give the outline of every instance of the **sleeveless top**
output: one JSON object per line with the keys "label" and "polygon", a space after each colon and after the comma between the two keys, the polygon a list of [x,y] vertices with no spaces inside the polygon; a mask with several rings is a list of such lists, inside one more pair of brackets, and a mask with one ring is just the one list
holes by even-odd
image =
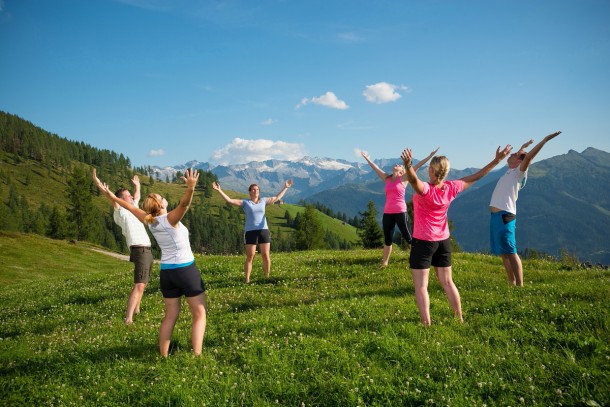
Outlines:
{"label": "sleeveless top", "polygon": [[183,267],[189,265],[195,260],[190,245],[188,230],[180,221],[175,228],[167,221],[167,214],[155,217],[154,223],[148,225],[151,232],[155,238],[161,250],[161,269],[169,269]]}

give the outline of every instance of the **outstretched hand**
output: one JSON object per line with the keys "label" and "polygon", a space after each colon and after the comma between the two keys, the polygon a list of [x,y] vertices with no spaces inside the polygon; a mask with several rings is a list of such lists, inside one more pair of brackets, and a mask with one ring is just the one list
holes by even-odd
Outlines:
{"label": "outstretched hand", "polygon": [[406,149],[402,151],[401,158],[406,168],[407,168],[411,167],[412,163],[412,150],[410,149]]}
{"label": "outstretched hand", "polygon": [[530,140],[524,143],[521,147],[519,151],[524,152],[526,148],[530,146],[534,141],[535,140],[531,139]]}
{"label": "outstretched hand", "polygon": [[507,144],[505,148],[501,150],[501,147],[499,146],[496,151],[496,160],[501,161],[512,151],[512,146]]}
{"label": "outstretched hand", "polygon": [[561,131],[556,131],[558,132],[555,132],[546,136],[544,139],[545,142],[550,140],[554,138],[560,134],[561,134]]}
{"label": "outstretched hand", "polygon": [[138,175],[136,175],[138,174],[134,175],[131,181],[133,185],[137,187],[138,186],[140,185],[140,181]]}
{"label": "outstretched hand", "polygon": [[430,157],[433,157],[440,148],[440,146],[438,147],[430,153]]}
{"label": "outstretched hand", "polygon": [[199,176],[199,171],[192,169],[187,169],[185,172],[184,176],[181,176],[181,179],[185,181],[187,188],[191,188],[194,189],[197,183]]}
{"label": "outstretched hand", "polygon": [[217,191],[220,191],[221,189],[220,184],[216,181],[212,183],[212,188]]}
{"label": "outstretched hand", "polygon": [[102,182],[97,176],[95,167],[92,170],[92,176],[93,182],[99,190],[105,193],[106,193],[110,190],[107,184]]}
{"label": "outstretched hand", "polygon": [[92,172],[92,179],[94,184],[99,188],[101,182],[97,176],[95,167],[94,169],[93,167]]}
{"label": "outstretched hand", "polygon": [[293,184],[293,181],[294,180],[290,179],[285,182],[285,186],[286,188],[290,188]]}

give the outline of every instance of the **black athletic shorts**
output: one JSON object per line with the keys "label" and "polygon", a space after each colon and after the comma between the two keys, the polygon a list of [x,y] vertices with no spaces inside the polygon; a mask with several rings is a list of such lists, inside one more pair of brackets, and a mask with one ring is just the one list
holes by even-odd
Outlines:
{"label": "black athletic shorts", "polygon": [[431,265],[435,267],[451,267],[451,248],[450,239],[439,241],[427,241],[414,238],[412,240],[410,256],[410,269],[429,269]]}
{"label": "black athletic shorts", "polygon": [[164,298],[178,298],[184,295],[187,297],[194,297],[206,291],[205,285],[202,280],[200,272],[194,262],[189,265],[184,267],[169,269],[164,269],[160,270],[160,286],[162,294]]}
{"label": "black athletic shorts", "polygon": [[251,245],[261,243],[271,243],[271,237],[269,229],[263,229],[261,230],[253,230],[245,232],[244,237],[244,244]]}

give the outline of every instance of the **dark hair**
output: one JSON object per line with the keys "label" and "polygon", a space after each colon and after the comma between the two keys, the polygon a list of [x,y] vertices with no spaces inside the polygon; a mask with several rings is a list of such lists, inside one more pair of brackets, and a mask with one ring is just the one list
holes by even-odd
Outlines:
{"label": "dark hair", "polygon": [[258,184],[254,184],[256,183],[252,184],[251,184],[248,189],[248,191],[251,191],[253,187],[257,186],[258,188]]}
{"label": "dark hair", "polygon": [[124,191],[129,191],[125,188],[120,188],[115,192],[115,196],[121,199],[122,199]]}
{"label": "dark hair", "polygon": [[524,159],[526,155],[525,153],[521,153],[519,156],[519,159],[522,160]]}

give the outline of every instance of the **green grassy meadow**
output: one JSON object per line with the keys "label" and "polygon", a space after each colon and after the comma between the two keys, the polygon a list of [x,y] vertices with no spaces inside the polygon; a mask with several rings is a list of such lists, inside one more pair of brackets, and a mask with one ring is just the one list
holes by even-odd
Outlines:
{"label": "green grassy meadow", "polygon": [[458,253],[454,255],[454,279],[461,292],[465,323],[456,322],[435,276],[431,276],[429,288],[433,326],[426,328],[420,324],[408,264],[408,253],[395,247],[389,268],[379,269],[381,250],[323,251],[272,253],[272,274],[267,280],[262,276],[260,258],[255,259],[252,285],[243,285],[242,256],[199,256],[195,257],[208,289],[208,322],[203,355],[195,358],[190,351],[190,318],[186,304],[177,325],[169,359],[157,355],[157,334],[163,312],[158,283],[158,264],[142,301],[142,311],[129,327],[122,324],[124,309],[132,283],[132,264],[95,252],[84,244],[53,241],[35,236],[0,233],[0,405],[5,406],[242,406],[414,406],[610,406],[610,270],[568,270],[561,263],[538,260],[524,260],[526,286],[519,289],[508,286],[499,258],[478,254]]}

